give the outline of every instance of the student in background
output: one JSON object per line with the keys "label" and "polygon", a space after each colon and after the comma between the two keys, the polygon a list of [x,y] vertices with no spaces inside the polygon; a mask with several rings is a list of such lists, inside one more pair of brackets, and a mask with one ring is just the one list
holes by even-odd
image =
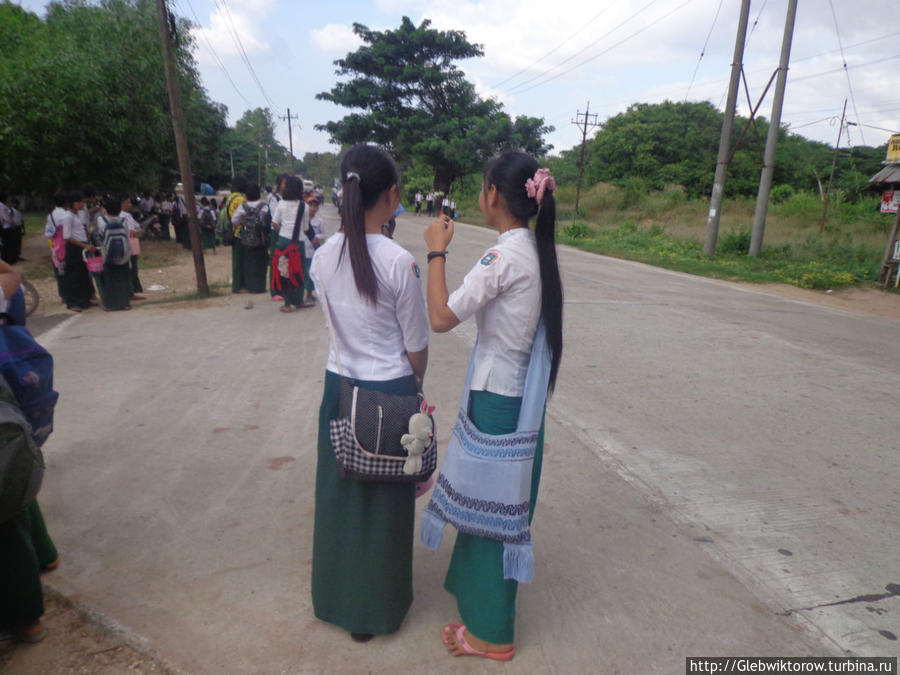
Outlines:
{"label": "student in background", "polygon": [[[250,293],[266,293],[266,279],[268,267],[268,246],[271,226],[267,203],[261,197],[259,184],[250,183],[246,191],[246,200],[239,205],[232,216],[231,222],[235,229],[235,246],[241,246],[243,262],[243,290]],[[261,237],[259,232],[264,232],[265,236]]]}
{"label": "student in background", "polygon": [[273,286],[284,302],[281,311],[288,314],[303,305],[304,282],[303,252],[305,233],[309,226],[309,209],[303,202],[303,184],[299,177],[291,176],[286,178],[281,201],[279,202],[272,220],[273,234],[276,240],[272,261],[272,266],[274,271]]}
{"label": "student in background", "polygon": [[130,197],[127,195],[121,196],[121,209],[118,216],[124,223],[132,242],[137,241],[137,245],[132,244],[131,267],[130,271],[131,277],[132,300],[145,300],[146,296],[140,295],[143,291],[138,272],[138,262],[140,255],[140,236],[142,233],[142,229],[140,225],[134,218],[131,213],[132,205]]}
{"label": "student in background", "polygon": [[70,215],[63,223],[63,237],[65,244],[64,296],[68,309],[74,312],[80,312],[91,306],[91,300],[94,291],[88,271],[82,255],[84,251],[93,252],[97,249],[89,242],[87,229],[78,214],[83,213],[85,206],[84,195],[76,190],[69,193],[67,200],[67,209]]}
{"label": "student in background", "polygon": [[201,241],[201,248],[204,250],[211,250],[214,255],[216,252],[216,234],[215,230],[216,214],[212,207],[208,198],[202,197],[198,206],[198,222],[200,227]]}
{"label": "student in background", "polygon": [[25,233],[24,216],[20,208],[20,203],[17,197],[10,200],[10,216],[13,227],[13,250],[10,257],[14,256],[15,261],[25,260],[21,257],[23,237]]}
{"label": "student in background", "polygon": [[326,237],[324,227],[324,222],[317,215],[322,199],[314,194],[308,198],[307,203],[309,210],[309,227],[305,230],[304,253],[304,264],[303,262],[305,296],[304,307],[312,306],[314,302],[313,293],[316,288],[309,272],[314,253],[324,242]]}
{"label": "student in background", "polygon": [[62,229],[65,221],[72,215],[66,210],[67,196],[65,192],[59,191],[53,196],[54,208],[48,215],[45,226],[44,235],[48,242],[51,252],[51,260],[53,272],[57,283],[58,294],[61,301],[66,304],[63,278],[65,262],[65,242],[62,236]]}

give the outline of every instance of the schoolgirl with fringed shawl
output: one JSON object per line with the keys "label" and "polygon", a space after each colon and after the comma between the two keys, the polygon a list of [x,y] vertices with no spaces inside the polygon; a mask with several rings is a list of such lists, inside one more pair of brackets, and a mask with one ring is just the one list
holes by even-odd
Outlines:
{"label": "schoolgirl with fringed shawl", "polygon": [[533,548],[529,524],[530,495],[533,463],[545,407],[551,362],[544,325],[540,322],[534,338],[517,428],[512,434],[492,435],[481,433],[470,420],[467,410],[475,361],[474,351],[469,367],[456,424],[430,501],[423,514],[420,533],[421,542],[436,552],[440,545],[444,526],[449,523],[464,533],[501,541],[503,545],[503,578],[530,583],[534,574]]}

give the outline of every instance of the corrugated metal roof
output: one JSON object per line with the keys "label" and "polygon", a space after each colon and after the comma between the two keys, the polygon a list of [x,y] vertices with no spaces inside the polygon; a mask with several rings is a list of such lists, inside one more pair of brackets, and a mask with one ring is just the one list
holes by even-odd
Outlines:
{"label": "corrugated metal roof", "polygon": [[900,183],[900,163],[897,163],[886,166],[874,176],[867,182],[878,184],[891,183]]}

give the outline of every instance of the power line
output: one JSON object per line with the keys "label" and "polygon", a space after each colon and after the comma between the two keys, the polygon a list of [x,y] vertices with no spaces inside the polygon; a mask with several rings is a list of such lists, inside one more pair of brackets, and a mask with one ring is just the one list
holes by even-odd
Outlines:
{"label": "power line", "polygon": [[750,29],[747,41],[748,44],[756,28],[762,13],[764,10],[768,0],[764,0],[759,12]]}
{"label": "power line", "polygon": [[192,5],[191,0],[186,0],[188,5],[207,44],[212,54],[228,80],[237,93],[244,101],[250,109],[252,105],[235,83],[227,69],[214,48],[197,14]]}
{"label": "power line", "polygon": [[633,38],[654,26],[661,21],[669,17],[695,0],[685,0],[684,2],[672,10],[656,19],[642,28],[636,31],[625,38],[596,54],[555,75],[524,89],[520,89],[514,93],[523,93],[554,80],[604,55]]}
{"label": "power line", "polygon": [[720,0],[710,28],[703,46],[692,76],[691,81],[687,89],[684,100],[687,103],[688,96],[692,87],[710,39],[722,7],[723,0]]}
{"label": "power line", "polygon": [[280,113],[280,109],[274,105],[266,92],[253,67],[247,55],[235,25],[233,18],[225,0],[213,0],[216,6],[222,14],[226,25],[238,49],[242,59],[261,92],[263,97],[271,108]]}
{"label": "power line", "polygon": [[602,10],[575,32],[558,45],[540,57],[528,66],[499,82],[492,87],[497,88],[527,71],[564,46],[606,12],[616,2],[613,0]]}
{"label": "power line", "polygon": [[651,0],[649,2],[626,19],[607,32],[599,38],[568,57],[554,66],[531,78],[510,88],[509,93],[519,93],[512,90],[520,88],[544,76],[568,62],[594,46],[657,2],[659,0]]}
{"label": "power line", "polygon": [[[847,78],[848,88],[855,115],[858,123],[859,118],[856,106],[855,99],[849,74],[849,71],[844,52],[837,19],[833,3],[833,0],[829,0],[829,2],[837,36],[845,73]],[[863,146],[865,144],[864,137],[861,128],[860,130],[860,134]]]}

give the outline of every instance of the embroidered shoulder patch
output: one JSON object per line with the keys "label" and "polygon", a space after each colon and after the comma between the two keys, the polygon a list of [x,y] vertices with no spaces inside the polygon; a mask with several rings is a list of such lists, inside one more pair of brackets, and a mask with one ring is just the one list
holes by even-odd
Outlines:
{"label": "embroidered shoulder patch", "polygon": [[413,262],[412,266],[412,270],[418,280],[420,277],[420,269],[418,265],[414,262]]}
{"label": "embroidered shoulder patch", "polygon": [[491,250],[481,259],[480,263],[485,266],[489,266],[498,260],[500,256],[499,251]]}

